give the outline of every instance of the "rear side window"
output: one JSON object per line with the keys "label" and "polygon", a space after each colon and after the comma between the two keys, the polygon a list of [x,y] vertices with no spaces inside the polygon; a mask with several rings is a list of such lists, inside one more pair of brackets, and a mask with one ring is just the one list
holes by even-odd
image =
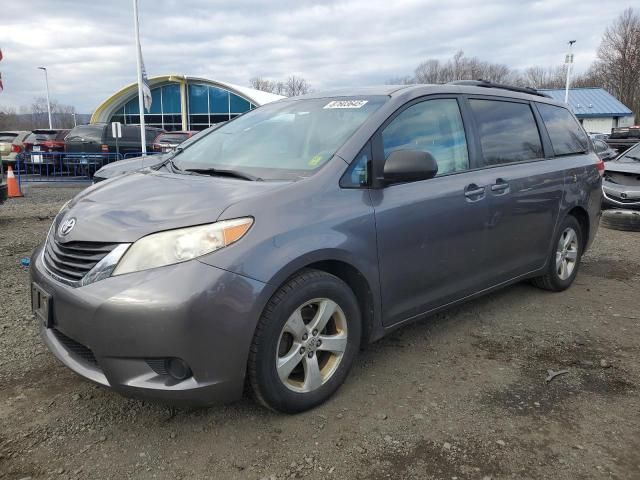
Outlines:
{"label": "rear side window", "polygon": [[567,155],[586,152],[588,149],[588,140],[585,132],[576,120],[567,109],[553,105],[543,104],[538,104],[538,109],[543,120],[549,135],[555,155]]}
{"label": "rear side window", "polygon": [[543,151],[540,137],[533,113],[529,104],[502,101],[471,99],[470,105],[477,123],[485,165],[497,165],[531,160],[543,157]]}
{"label": "rear side window", "polygon": [[383,130],[382,135],[385,159],[395,150],[416,150],[430,153],[435,159],[438,165],[438,175],[463,171],[469,169],[469,161],[465,133],[457,99],[434,99],[415,104],[403,111]]}

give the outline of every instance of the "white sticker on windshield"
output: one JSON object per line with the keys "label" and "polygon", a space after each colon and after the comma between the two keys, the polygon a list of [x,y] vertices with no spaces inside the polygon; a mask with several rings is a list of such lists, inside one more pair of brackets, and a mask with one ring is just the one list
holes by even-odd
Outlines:
{"label": "white sticker on windshield", "polygon": [[341,109],[360,108],[368,102],[367,100],[341,100],[337,101],[332,101],[323,107],[323,109]]}

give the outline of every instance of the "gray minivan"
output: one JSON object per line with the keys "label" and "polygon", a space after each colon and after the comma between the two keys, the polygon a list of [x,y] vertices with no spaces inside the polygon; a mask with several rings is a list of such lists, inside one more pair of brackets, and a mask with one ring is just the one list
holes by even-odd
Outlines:
{"label": "gray minivan", "polygon": [[84,377],[123,393],[145,398],[201,404],[238,399],[247,384],[259,402],[279,411],[296,412],[314,407],[329,398],[344,381],[361,346],[406,323],[526,278],[546,290],[563,291],[575,280],[582,254],[594,238],[599,223],[603,163],[594,152],[586,134],[568,108],[535,91],[480,82],[460,84],[395,86],[354,89],[285,99],[256,108],[199,138],[161,164],[100,182],[77,195],[57,214],[45,242],[34,251],[31,270],[33,307],[45,344],[63,363]]}

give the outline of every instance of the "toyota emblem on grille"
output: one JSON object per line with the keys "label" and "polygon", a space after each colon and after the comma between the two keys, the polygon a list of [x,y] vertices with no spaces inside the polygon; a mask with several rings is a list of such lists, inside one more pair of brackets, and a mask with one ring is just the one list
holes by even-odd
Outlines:
{"label": "toyota emblem on grille", "polygon": [[75,226],[76,222],[76,218],[70,218],[63,222],[59,229],[60,235],[64,236],[71,232]]}

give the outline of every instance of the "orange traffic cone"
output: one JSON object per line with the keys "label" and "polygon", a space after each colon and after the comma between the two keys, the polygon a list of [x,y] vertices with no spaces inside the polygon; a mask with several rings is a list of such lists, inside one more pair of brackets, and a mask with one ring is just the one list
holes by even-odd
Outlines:
{"label": "orange traffic cone", "polygon": [[7,174],[8,196],[9,198],[24,197],[20,189],[18,182],[15,177],[11,166],[9,164]]}

